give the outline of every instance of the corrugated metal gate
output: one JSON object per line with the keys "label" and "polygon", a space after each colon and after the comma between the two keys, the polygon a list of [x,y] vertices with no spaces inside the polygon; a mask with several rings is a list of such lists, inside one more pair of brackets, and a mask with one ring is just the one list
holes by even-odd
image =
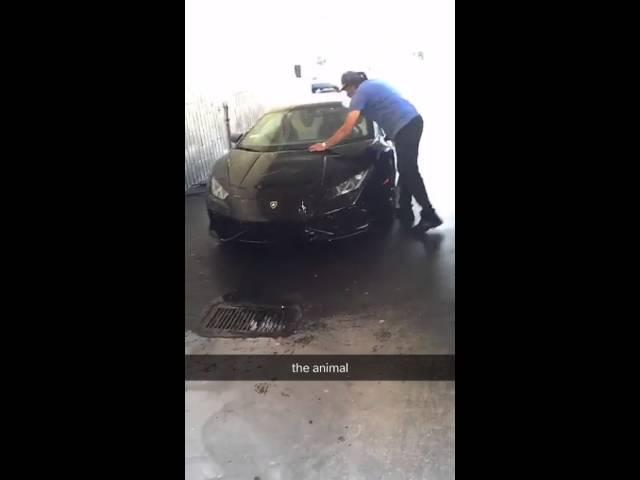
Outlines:
{"label": "corrugated metal gate", "polygon": [[[214,162],[226,153],[229,145],[226,130],[223,106],[225,102],[212,100],[203,96],[191,95],[186,92],[185,99],[185,191],[191,187],[205,182]],[[265,112],[265,107],[247,92],[240,92],[227,100],[230,122],[230,128],[232,132],[244,132]]]}

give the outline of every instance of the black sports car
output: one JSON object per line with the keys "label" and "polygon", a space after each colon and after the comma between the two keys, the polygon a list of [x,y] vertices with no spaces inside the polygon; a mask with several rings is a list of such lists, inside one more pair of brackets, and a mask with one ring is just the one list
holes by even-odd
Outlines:
{"label": "black sports car", "polygon": [[374,123],[362,118],[349,137],[329,151],[312,153],[307,150],[310,145],[326,140],[343,124],[348,111],[341,101],[324,101],[269,111],[244,135],[232,135],[235,146],[214,165],[208,183],[207,207],[210,221],[209,232],[223,242],[269,243],[289,238],[330,241],[364,233],[374,224],[387,225],[392,222],[396,196],[395,150],[385,139],[383,131]]}

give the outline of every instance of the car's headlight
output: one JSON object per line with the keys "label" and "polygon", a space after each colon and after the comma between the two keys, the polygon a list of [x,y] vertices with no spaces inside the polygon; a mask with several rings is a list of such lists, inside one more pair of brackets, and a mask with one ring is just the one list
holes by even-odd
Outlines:
{"label": "car's headlight", "polygon": [[212,194],[217,198],[224,200],[229,196],[229,194],[220,184],[216,179],[212,177],[211,180],[211,185],[210,189]]}
{"label": "car's headlight", "polygon": [[360,188],[364,181],[368,173],[368,170],[363,170],[365,171],[360,172],[349,179],[343,182],[329,191],[329,197],[335,197],[347,194]]}

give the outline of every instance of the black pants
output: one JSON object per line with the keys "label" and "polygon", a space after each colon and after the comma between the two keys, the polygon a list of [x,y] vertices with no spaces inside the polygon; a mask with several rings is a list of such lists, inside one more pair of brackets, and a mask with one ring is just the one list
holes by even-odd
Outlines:
{"label": "black pants", "polygon": [[396,135],[394,140],[397,156],[397,165],[399,176],[399,187],[400,191],[399,200],[399,207],[403,209],[411,207],[411,197],[413,196],[425,212],[429,213],[433,212],[433,208],[427,194],[426,189],[418,168],[418,155],[419,145],[423,129],[423,121],[422,116],[418,115],[400,130]]}

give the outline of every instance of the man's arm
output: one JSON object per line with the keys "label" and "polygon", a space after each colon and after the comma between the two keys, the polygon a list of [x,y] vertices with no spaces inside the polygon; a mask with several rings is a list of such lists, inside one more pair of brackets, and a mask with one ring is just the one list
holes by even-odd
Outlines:
{"label": "man's arm", "polygon": [[314,152],[323,151],[331,148],[347,137],[352,133],[353,129],[360,119],[361,111],[351,111],[343,124],[329,139],[322,143],[315,144],[309,147],[309,151]]}

